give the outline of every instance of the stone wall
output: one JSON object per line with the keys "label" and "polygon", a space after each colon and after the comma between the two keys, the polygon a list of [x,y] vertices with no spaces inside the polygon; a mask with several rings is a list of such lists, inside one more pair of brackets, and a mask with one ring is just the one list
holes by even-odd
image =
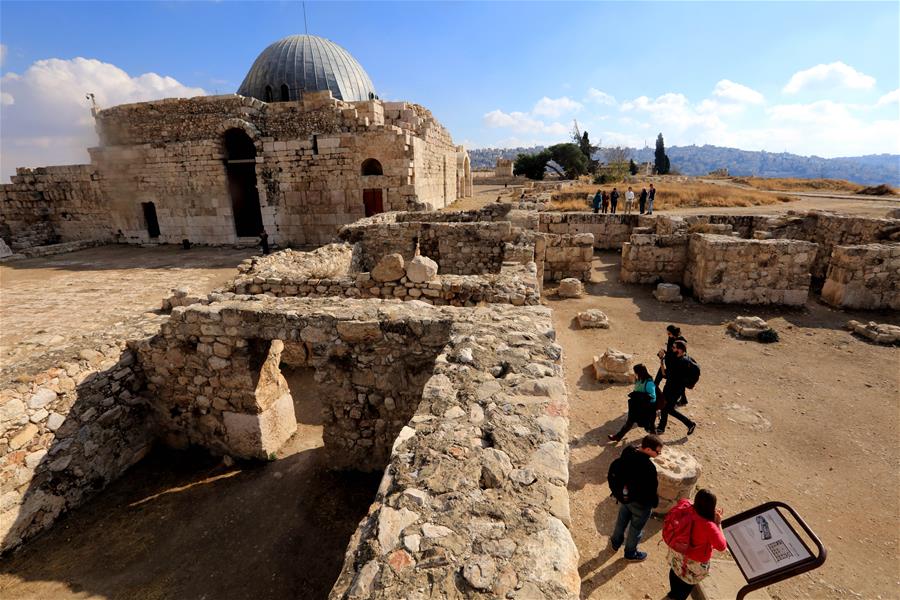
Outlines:
{"label": "stone wall", "polygon": [[706,234],[693,234],[690,239],[688,253],[688,264],[685,276],[685,285],[693,289],[694,296],[701,302],[714,302],[752,304],[780,304],[800,306],[806,303],[810,282],[810,269],[818,246],[809,242],[790,240],[746,240],[730,236]]}
{"label": "stone wall", "polygon": [[79,505],[143,457],[153,441],[153,429],[143,399],[138,395],[144,379],[132,353],[121,345],[104,348],[105,353],[86,349],[70,361],[25,379],[21,377],[0,386],[0,551],[9,550],[48,527],[63,513]]}
{"label": "stone wall", "polygon": [[844,308],[863,309],[873,309],[888,308],[900,310],[900,244],[867,244],[850,246],[834,246],[822,293],[822,299],[832,305]]}
{"label": "stone wall", "polygon": [[108,212],[104,204],[96,168],[91,165],[70,166],[29,169],[18,169],[10,184],[0,185],[0,237],[6,239],[13,251],[65,241],[92,240],[111,240],[114,233],[108,222]]}
{"label": "stone wall", "polygon": [[584,281],[590,281],[594,246],[594,236],[591,233],[540,235],[544,243],[537,247],[535,259],[543,265],[543,281],[559,281],[565,278],[574,278]]}
{"label": "stone wall", "polygon": [[608,214],[585,212],[541,212],[539,218],[539,231],[554,234],[570,234],[591,233],[594,237],[594,247],[600,249],[617,249],[628,241],[634,227],[638,226],[640,215]]}
{"label": "stone wall", "polygon": [[687,265],[688,251],[688,236],[682,233],[674,235],[636,234],[630,236],[630,241],[623,244],[620,274],[620,281],[630,283],[656,283],[660,281],[671,283],[682,283]]}

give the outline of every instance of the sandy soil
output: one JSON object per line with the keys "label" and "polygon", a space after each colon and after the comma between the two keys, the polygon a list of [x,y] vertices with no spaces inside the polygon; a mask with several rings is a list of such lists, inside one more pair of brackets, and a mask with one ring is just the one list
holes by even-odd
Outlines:
{"label": "sandy soil", "polygon": [[[706,306],[688,300],[682,304],[661,304],[651,297],[651,287],[618,283],[618,256],[615,252],[598,255],[587,297],[575,300],[548,300],[562,346],[571,404],[570,488],[574,536],[581,556],[582,598],[661,598],[668,589],[659,521],[650,520],[642,547],[651,555],[643,564],[630,564],[607,548],[617,508],[605,482],[608,466],[626,444],[639,441],[643,432],[635,427],[621,444],[610,444],[605,437],[623,424],[629,387],[594,382],[590,358],[610,347],[631,353],[655,372],[657,350],[664,345],[666,324],[680,325],[703,372],[699,385],[688,393],[687,413],[700,424],[689,439],[682,424],[671,420],[663,441],[693,454],[704,465],[700,484],[716,492],[727,516],[777,498],[796,508],[829,549],[829,561],[818,570],[770,588],[772,598],[898,598],[900,487],[897,399],[900,395],[900,349],[869,344],[842,329],[850,317],[900,323],[900,315],[841,312],[812,301],[802,310]],[[780,333],[781,341],[770,345],[736,339],[727,334],[723,324],[738,314],[761,315]],[[605,311],[612,321],[610,330],[579,330],[573,316],[589,307]]]}
{"label": "sandy soil", "polygon": [[52,360],[52,354],[67,348],[93,348],[100,338],[125,339],[138,335],[145,323],[152,331],[159,327],[152,311],[157,311],[172,288],[187,286],[195,293],[204,295],[236,275],[235,267],[245,258],[259,252],[255,249],[210,248],[196,247],[187,252],[176,246],[142,247],[109,245],[48,257],[6,262],[0,265],[0,367],[4,370],[33,370],[41,366],[34,361]]}
{"label": "sandy soil", "polygon": [[242,463],[229,467],[201,452],[156,451],[88,503],[60,520],[52,529],[0,563],[0,597],[5,600],[148,599],[325,599],[341,569],[346,545],[374,497],[381,473],[329,472],[323,456],[320,398],[310,369],[286,373],[294,398],[299,430],[272,463]]}

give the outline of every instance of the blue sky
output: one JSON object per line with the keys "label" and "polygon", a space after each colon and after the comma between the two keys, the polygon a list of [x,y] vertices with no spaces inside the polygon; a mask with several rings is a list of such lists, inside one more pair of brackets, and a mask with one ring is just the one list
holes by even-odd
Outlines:
{"label": "blue sky", "polygon": [[[900,151],[900,112],[897,89],[900,84],[900,3],[824,2],[784,3],[416,2],[307,2],[309,32],[329,38],[349,50],[366,69],[382,98],[415,101],[428,107],[458,141],[473,147],[563,142],[574,119],[604,144],[644,145],[662,131],[669,145],[704,143],[828,156]],[[4,2],[0,2],[2,167],[4,177],[17,165],[86,160],[82,146],[93,144],[85,91],[94,91],[102,105],[172,96],[235,91],[258,53],[276,39],[305,30],[300,2]]]}

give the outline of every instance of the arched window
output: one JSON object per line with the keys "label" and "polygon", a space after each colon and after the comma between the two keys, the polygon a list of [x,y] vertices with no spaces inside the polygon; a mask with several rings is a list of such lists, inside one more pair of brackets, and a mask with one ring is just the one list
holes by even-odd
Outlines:
{"label": "arched window", "polygon": [[361,172],[363,176],[376,175],[383,175],[383,171],[381,163],[377,160],[373,158],[364,160],[361,167]]}
{"label": "arched window", "polygon": [[265,87],[264,94],[264,101],[268,102],[272,102],[273,100],[273,94],[272,87],[268,85]]}
{"label": "arched window", "polygon": [[287,85],[286,84],[282,84],[280,89],[281,97],[281,101],[289,101],[289,89]]}

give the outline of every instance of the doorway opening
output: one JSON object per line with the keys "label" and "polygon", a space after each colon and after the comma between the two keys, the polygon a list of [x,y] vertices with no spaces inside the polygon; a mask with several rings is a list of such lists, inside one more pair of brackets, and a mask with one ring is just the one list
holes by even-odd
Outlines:
{"label": "doorway opening", "polygon": [[149,237],[152,239],[160,237],[160,231],[158,219],[154,202],[145,202],[141,204]]}
{"label": "doorway opening", "polygon": [[237,237],[249,237],[259,235],[263,228],[256,174],[256,148],[251,138],[242,129],[230,129],[225,132],[224,139],[228,185]]}
{"label": "doorway opening", "polygon": [[363,189],[363,195],[365,216],[368,217],[384,212],[382,192],[382,189]]}

